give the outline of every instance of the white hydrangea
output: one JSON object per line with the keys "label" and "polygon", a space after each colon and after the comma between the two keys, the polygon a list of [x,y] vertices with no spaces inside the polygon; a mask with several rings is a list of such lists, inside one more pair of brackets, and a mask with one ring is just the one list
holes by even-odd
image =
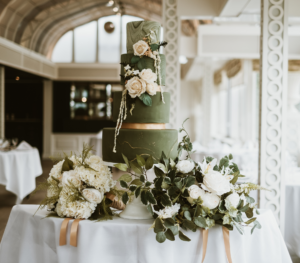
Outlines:
{"label": "white hydrangea", "polygon": [[62,167],[64,160],[61,161],[57,163],[57,164],[53,166],[50,172],[49,177],[47,180],[50,184],[53,180],[52,177],[60,181],[62,180],[62,172],[61,174]]}
{"label": "white hydrangea", "polygon": [[59,201],[56,207],[56,211],[59,216],[63,217],[63,216],[67,217],[76,218],[88,219],[92,214],[94,212],[97,205],[96,203],[92,203],[87,201],[77,201],[65,203]]}
{"label": "white hydrangea", "polygon": [[158,217],[163,219],[167,218],[171,218],[178,213],[178,212],[180,208],[180,204],[177,203],[175,204],[174,205],[165,207],[165,208],[158,211],[154,211],[158,216]]}

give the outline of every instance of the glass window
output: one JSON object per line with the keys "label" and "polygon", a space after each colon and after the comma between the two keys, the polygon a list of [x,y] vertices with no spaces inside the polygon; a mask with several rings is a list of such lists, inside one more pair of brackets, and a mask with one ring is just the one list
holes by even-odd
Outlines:
{"label": "glass window", "polygon": [[122,18],[122,54],[127,53],[126,45],[127,39],[127,33],[126,26],[127,28],[127,23],[134,21],[140,21],[144,20],[144,19],[137,17],[133,16],[123,15]]}
{"label": "glass window", "polygon": [[95,62],[96,54],[96,36],[97,24],[96,20],[76,28],[74,31],[75,57],[75,62]]}
{"label": "glass window", "polygon": [[[112,16],[103,17],[98,20],[99,30],[99,62],[104,63],[119,63],[120,61],[120,33],[121,28],[120,25],[120,21],[121,17],[116,15],[112,15]],[[105,29],[105,23],[106,23],[111,21],[112,25],[113,23],[114,29],[112,32],[108,33]]]}
{"label": "glass window", "polygon": [[63,35],[56,44],[52,54],[52,61],[55,62],[63,62],[68,63],[72,62],[72,44],[73,32],[71,31],[69,31]]}

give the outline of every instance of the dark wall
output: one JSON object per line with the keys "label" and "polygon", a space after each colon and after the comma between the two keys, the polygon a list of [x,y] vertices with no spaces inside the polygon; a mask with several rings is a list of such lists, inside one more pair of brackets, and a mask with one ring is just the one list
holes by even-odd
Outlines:
{"label": "dark wall", "polygon": [[9,139],[16,137],[21,141],[24,140],[33,146],[38,148],[41,154],[43,150],[43,79],[40,77],[8,67],[5,67],[5,119],[6,117],[5,126],[5,137]]}
{"label": "dark wall", "polygon": [[115,127],[115,123],[110,120],[94,120],[90,119],[86,120],[81,120],[71,119],[70,104],[70,88],[72,83],[67,81],[59,82],[61,81],[54,81],[53,84],[53,133],[96,133],[105,127]]}

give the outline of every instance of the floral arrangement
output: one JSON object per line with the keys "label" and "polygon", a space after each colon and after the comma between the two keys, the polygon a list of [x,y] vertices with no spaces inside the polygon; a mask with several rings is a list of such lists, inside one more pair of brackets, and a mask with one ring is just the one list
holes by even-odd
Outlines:
{"label": "floral arrangement", "polygon": [[[150,155],[146,160],[141,156],[137,156],[135,161],[129,162],[127,158],[123,156],[125,164],[116,164],[115,166],[121,170],[130,172],[120,177],[120,183],[123,188],[128,190],[122,195],[122,201],[127,204],[130,196],[140,197],[143,204],[147,206],[148,211],[152,214],[155,220],[152,227],[156,235],[157,242],[163,242],[168,239],[173,241],[178,233],[180,239],[184,241],[191,241],[180,229],[196,231],[198,229],[208,229],[217,224],[225,227],[232,231],[234,226],[242,235],[244,226],[248,226],[252,223],[252,233],[255,228],[262,228],[253,213],[260,214],[256,208],[255,201],[249,194],[250,191],[264,189],[259,186],[251,183],[238,184],[238,179],[245,176],[240,174],[238,167],[234,162],[231,154],[223,158],[219,161],[210,157],[204,158],[203,163],[197,163],[192,160],[190,154],[192,150],[192,145],[189,137],[183,126],[180,130],[186,132],[186,134],[178,146],[179,157],[184,149],[187,153],[186,159],[180,160],[178,157],[174,160],[167,158],[163,152],[159,163],[154,164],[153,158]],[[153,166],[156,177],[153,182],[148,181],[147,177],[147,173]],[[244,220],[243,213],[248,218]]]}
{"label": "floral arrangement", "polygon": [[106,196],[117,183],[112,179],[112,175],[108,167],[105,165],[100,157],[90,154],[91,148],[85,147],[84,148],[80,156],[72,155],[69,157],[67,156],[54,165],[50,172],[49,176],[46,182],[39,186],[37,190],[47,187],[47,196],[41,203],[39,208],[47,207],[49,211],[54,212],[50,215],[56,215],[60,217],[78,218],[85,219],[93,219],[98,220],[111,218],[113,214],[112,210],[110,208],[112,201]]}

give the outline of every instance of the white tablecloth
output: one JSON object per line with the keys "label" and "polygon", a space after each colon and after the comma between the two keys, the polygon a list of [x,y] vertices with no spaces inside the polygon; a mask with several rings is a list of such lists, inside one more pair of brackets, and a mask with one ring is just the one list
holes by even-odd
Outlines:
{"label": "white tablecloth", "polygon": [[300,261],[300,226],[299,224],[300,220],[300,182],[297,184],[286,184],[286,194],[285,205],[286,203],[285,210],[286,208],[285,215],[286,213],[285,220],[285,228],[284,237],[289,251],[292,257]]}
{"label": "white tablecloth", "polygon": [[33,191],[36,187],[35,178],[43,173],[40,158],[38,150],[34,148],[26,150],[14,150],[7,152],[0,152],[0,184],[5,185],[7,190],[14,193],[18,196],[19,200],[21,200]]}
{"label": "white tablecloth", "polygon": [[101,138],[93,137],[95,138],[91,138],[89,143],[91,147],[92,146],[93,146],[94,154],[98,156],[102,157],[102,140]]}
{"label": "white tablecloth", "polygon": [[[200,231],[185,233],[192,239],[191,243],[182,241],[176,235],[176,242],[167,241],[161,245],[156,241],[153,230],[148,230],[153,220],[128,220],[119,218],[109,221],[105,221],[97,223],[86,220],[80,222],[78,237],[78,248],[69,245],[69,239],[71,222],[69,222],[67,245],[59,247],[59,236],[62,219],[58,218],[42,218],[46,215],[46,211],[40,211],[33,217],[33,213],[37,210],[37,205],[18,205],[13,208],[0,245],[0,262],[11,263],[81,263],[85,262],[92,263],[100,262],[115,263],[197,263],[201,262],[202,244],[202,236]],[[292,263],[290,257],[274,217],[271,211],[262,211],[259,220],[263,229],[254,231],[252,236],[248,227],[245,235],[241,235],[235,230],[230,233],[230,241],[233,263]],[[227,263],[221,226],[217,226],[209,230],[208,245],[205,263]]]}

